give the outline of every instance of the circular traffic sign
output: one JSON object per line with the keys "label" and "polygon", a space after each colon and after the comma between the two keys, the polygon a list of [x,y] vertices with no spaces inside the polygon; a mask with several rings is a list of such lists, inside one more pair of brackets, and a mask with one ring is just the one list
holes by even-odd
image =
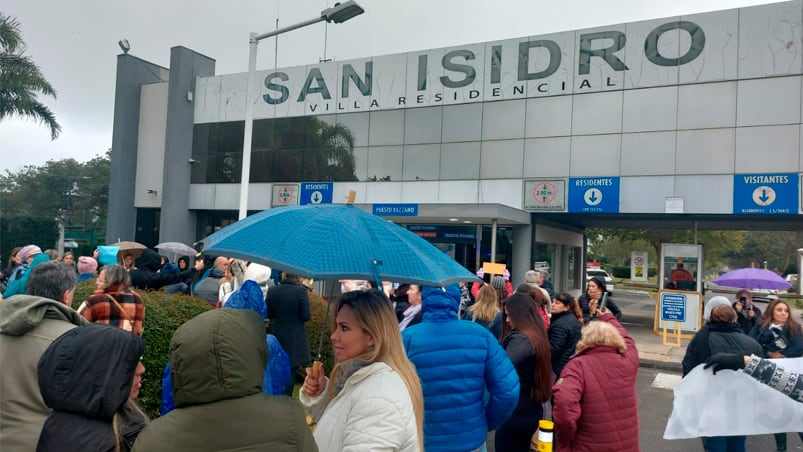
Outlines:
{"label": "circular traffic sign", "polygon": [[557,195],[557,190],[554,184],[550,182],[545,181],[539,183],[535,185],[532,191],[532,196],[536,203],[543,205],[549,205],[553,201],[554,201]]}

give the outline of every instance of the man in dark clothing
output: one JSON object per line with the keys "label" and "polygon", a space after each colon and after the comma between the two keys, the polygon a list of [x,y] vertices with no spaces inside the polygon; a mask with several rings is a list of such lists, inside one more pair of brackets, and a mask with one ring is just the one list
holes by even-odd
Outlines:
{"label": "man in dark clothing", "polygon": [[536,269],[537,277],[537,284],[542,288],[548,292],[550,301],[555,297],[554,289],[552,283],[548,279],[548,272],[544,269]]}
{"label": "man in dark clothing", "polygon": [[[276,336],[280,344],[290,358],[291,371],[296,371],[299,367],[308,365],[311,361],[310,352],[305,323],[311,319],[310,303],[306,287],[300,284],[296,275],[284,274],[281,284],[269,290],[266,298],[268,317],[270,321],[270,332]],[[292,376],[285,390],[285,395],[292,395],[295,380]]]}
{"label": "man in dark clothing", "polygon": [[130,272],[132,286],[138,289],[145,290],[157,290],[166,285],[173,284],[192,277],[202,268],[203,263],[200,259],[195,263],[195,268],[190,268],[178,274],[168,274],[159,272],[161,265],[161,258],[156,252],[150,249],[145,249],[142,254],[136,261],[136,269]]}
{"label": "man in dark clothing", "polygon": [[752,329],[759,320],[762,314],[761,310],[752,303],[752,296],[750,291],[746,289],[742,289],[736,293],[736,301],[731,305],[737,314],[737,323],[744,334],[749,334]]}
{"label": "man in dark clothing", "polygon": [[220,279],[224,277],[229,265],[229,260],[225,257],[217,257],[214,262],[213,267],[209,270],[208,274],[195,285],[193,289],[193,295],[202,298],[214,306],[217,302],[219,298],[219,285]]}

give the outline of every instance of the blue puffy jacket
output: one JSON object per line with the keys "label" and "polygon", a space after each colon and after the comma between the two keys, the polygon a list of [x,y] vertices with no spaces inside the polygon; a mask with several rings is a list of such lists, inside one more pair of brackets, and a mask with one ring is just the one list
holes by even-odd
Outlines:
{"label": "blue puffy jacket", "polygon": [[457,319],[461,291],[456,284],[445,288],[422,287],[423,319],[421,323],[405,329],[402,334],[407,355],[414,364],[422,384],[424,399],[424,447],[428,452],[449,451],[467,451],[476,449],[486,440],[487,432],[497,428],[509,418],[516,406],[519,398],[519,380],[514,367],[504,350],[488,330],[473,322]]}

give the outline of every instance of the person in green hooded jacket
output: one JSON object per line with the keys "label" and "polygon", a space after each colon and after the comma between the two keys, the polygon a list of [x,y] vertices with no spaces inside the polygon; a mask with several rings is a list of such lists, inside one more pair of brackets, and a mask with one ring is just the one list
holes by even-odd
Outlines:
{"label": "person in green hooded jacket", "polygon": [[264,323],[260,315],[251,310],[219,309],[205,312],[183,324],[175,333],[171,341],[169,355],[176,409],[149,424],[137,438],[133,450],[153,452],[183,450],[204,451],[236,450],[241,452],[252,451],[293,451],[312,452],[318,450],[301,408],[297,401],[285,396],[273,396],[262,393],[263,376],[268,356]]}

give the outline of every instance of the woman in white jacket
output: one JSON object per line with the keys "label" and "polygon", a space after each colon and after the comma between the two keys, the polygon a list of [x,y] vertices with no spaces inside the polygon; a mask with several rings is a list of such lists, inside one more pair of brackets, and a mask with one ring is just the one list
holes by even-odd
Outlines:
{"label": "woman in white jacket", "polygon": [[320,451],[366,451],[373,450],[415,452],[422,451],[423,397],[419,379],[412,363],[407,359],[395,315],[389,301],[379,292],[354,291],[343,294],[336,304],[334,326],[331,338],[337,363],[328,379],[322,369],[306,368],[307,376],[300,392],[300,399],[317,422],[314,436]]}

